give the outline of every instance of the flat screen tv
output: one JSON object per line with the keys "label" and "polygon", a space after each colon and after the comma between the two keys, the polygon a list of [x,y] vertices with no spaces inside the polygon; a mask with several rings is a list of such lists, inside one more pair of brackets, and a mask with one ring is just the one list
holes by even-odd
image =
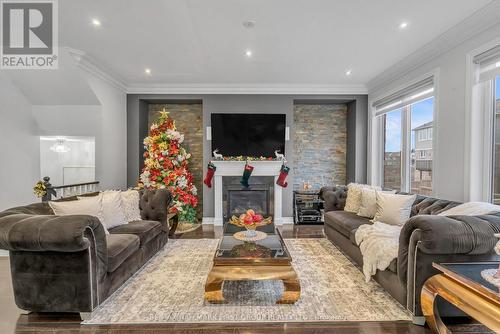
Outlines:
{"label": "flat screen tv", "polygon": [[218,152],[224,156],[274,157],[274,151],[277,150],[283,154],[285,150],[285,137],[286,115],[282,114],[231,114],[213,113],[211,117],[212,141],[212,151],[218,148]]}

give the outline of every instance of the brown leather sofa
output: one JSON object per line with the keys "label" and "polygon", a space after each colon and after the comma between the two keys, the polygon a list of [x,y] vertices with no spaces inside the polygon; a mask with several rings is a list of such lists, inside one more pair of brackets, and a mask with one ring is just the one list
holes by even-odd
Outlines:
{"label": "brown leather sofa", "polygon": [[167,189],[141,191],[139,203],[142,221],[134,221],[109,230],[110,234],[106,236],[104,228],[98,218],[84,215],[64,216],[55,216],[49,205],[45,202],[13,208],[0,213],[0,248],[10,251],[11,274],[16,304],[21,309],[38,312],[81,312],[83,319],[125,282],[167,243],[169,230],[167,215],[172,196]]}
{"label": "brown leather sofa", "polygon": [[[372,278],[377,282],[400,303],[412,313],[415,323],[423,324],[422,310],[420,304],[420,293],[423,285],[428,278],[438,273],[432,266],[432,262],[463,262],[500,260],[499,256],[493,250],[496,240],[494,233],[500,233],[500,215],[470,216],[436,216],[440,213],[461,203],[422,196],[418,196],[412,207],[411,217],[402,229],[400,237],[398,258],[394,260],[386,270],[377,272]],[[361,252],[355,241],[355,232],[360,225],[371,223],[368,219],[358,216],[354,213],[343,211],[348,190],[343,186],[336,187],[325,187],[321,189],[321,196],[324,201],[325,215],[324,231],[327,238],[354,262],[362,268],[363,260]],[[439,309],[441,315],[446,316],[464,315],[448,303],[440,300]]]}

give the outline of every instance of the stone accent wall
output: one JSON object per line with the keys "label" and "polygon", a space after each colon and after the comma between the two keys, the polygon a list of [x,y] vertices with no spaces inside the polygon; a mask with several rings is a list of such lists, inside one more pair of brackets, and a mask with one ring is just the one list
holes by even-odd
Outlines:
{"label": "stone accent wall", "polygon": [[343,104],[296,104],[294,108],[294,190],[302,190],[304,181],[310,183],[313,189],[317,190],[324,185],[346,184],[346,178],[347,123],[347,106]]}
{"label": "stone accent wall", "polygon": [[197,208],[198,218],[201,222],[203,211],[203,126],[202,104],[149,104],[149,117],[148,115],[149,126],[157,119],[159,112],[164,109],[169,112],[170,117],[174,120],[178,131],[184,134],[185,139],[182,145],[191,155],[189,165],[190,171],[194,177],[194,183],[198,190],[198,195],[199,203]]}

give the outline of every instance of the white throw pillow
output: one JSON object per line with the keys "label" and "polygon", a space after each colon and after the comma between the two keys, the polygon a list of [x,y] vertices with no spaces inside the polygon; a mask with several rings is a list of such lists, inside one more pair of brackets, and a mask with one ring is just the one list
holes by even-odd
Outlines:
{"label": "white throw pillow", "polygon": [[104,222],[103,223],[108,230],[115,227],[129,223],[126,219],[124,210],[122,202],[121,191],[104,191],[102,194],[102,202]]}
{"label": "white throw pillow", "polygon": [[[102,196],[101,194],[97,196],[85,197],[79,200],[69,201],[63,201],[59,202],[49,201],[48,203],[54,212],[54,214],[59,216],[74,215],[88,215],[97,217],[102,224],[104,220],[103,213]],[[110,234],[109,233],[106,228],[105,229],[106,234]]]}
{"label": "white throw pillow", "polygon": [[[363,217],[372,219],[375,215],[377,211],[377,203],[376,196],[377,190],[370,188],[366,187],[362,189],[361,200],[361,204],[357,215]],[[381,191],[384,193],[395,194],[396,191]]]}
{"label": "white throw pillow", "polygon": [[140,214],[139,203],[140,196],[138,191],[130,189],[131,190],[123,191],[121,193],[123,206],[125,215],[125,219],[127,223],[129,222],[141,220],[142,219]]}
{"label": "white throw pillow", "polygon": [[373,186],[369,185],[353,183],[351,183],[346,187],[348,188],[347,193],[346,203],[343,211],[358,213],[359,209],[361,205],[361,201],[362,189],[365,188],[380,190],[380,187]]}
{"label": "white throw pillow", "polygon": [[412,206],[416,198],[416,195],[410,195],[390,194],[377,191],[376,193],[377,211],[372,221],[380,221],[380,222],[392,225],[403,225],[410,217]]}

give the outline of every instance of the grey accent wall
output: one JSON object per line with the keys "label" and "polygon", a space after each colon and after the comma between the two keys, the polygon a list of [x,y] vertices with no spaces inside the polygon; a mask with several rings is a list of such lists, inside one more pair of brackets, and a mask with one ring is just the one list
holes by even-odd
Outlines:
{"label": "grey accent wall", "polygon": [[[128,168],[127,172],[129,186],[135,185],[141,168],[143,151],[142,142],[147,133],[148,103],[163,103],[184,100],[203,100],[203,174],[206,174],[206,166],[211,159],[211,142],[206,139],[206,127],[211,125],[210,120],[211,113],[284,113],[287,117],[287,125],[290,129],[290,140],[286,142],[285,154],[289,165],[293,171],[293,134],[293,117],[294,103],[304,102],[311,103],[347,103],[349,109],[347,122],[348,132],[352,132],[347,139],[347,181],[366,182],[366,144],[367,97],[363,95],[243,95],[180,95],[158,94],[129,94],[127,98],[128,154]],[[288,175],[289,186],[283,190],[283,217],[292,217],[293,179],[293,172]],[[213,190],[203,186],[203,217],[214,217],[214,195]],[[355,117],[350,116],[349,112],[354,113]],[[350,152],[349,148],[355,152]]]}
{"label": "grey accent wall", "polygon": [[[293,128],[293,98],[288,96],[268,95],[212,95],[203,98],[204,120],[204,128],[211,126],[210,117],[211,113],[274,113],[286,115],[286,126]],[[204,187],[203,192],[205,206],[203,210],[205,217],[214,217],[214,199],[213,188],[211,189]],[[291,217],[293,212],[292,205],[293,191],[291,186],[283,189],[283,217]],[[211,142],[206,140],[206,130],[204,136],[204,173],[206,173],[206,166],[212,157],[211,148]],[[293,163],[293,135],[291,135],[290,141],[285,142],[285,155],[289,165]],[[293,181],[293,173],[290,173],[288,177]],[[290,185],[294,183],[289,181]]]}
{"label": "grey accent wall", "polygon": [[352,101],[347,104],[348,111],[347,116],[347,183],[351,182],[366,183],[367,181],[367,157],[368,107],[368,97],[364,95],[362,96],[358,96]]}

